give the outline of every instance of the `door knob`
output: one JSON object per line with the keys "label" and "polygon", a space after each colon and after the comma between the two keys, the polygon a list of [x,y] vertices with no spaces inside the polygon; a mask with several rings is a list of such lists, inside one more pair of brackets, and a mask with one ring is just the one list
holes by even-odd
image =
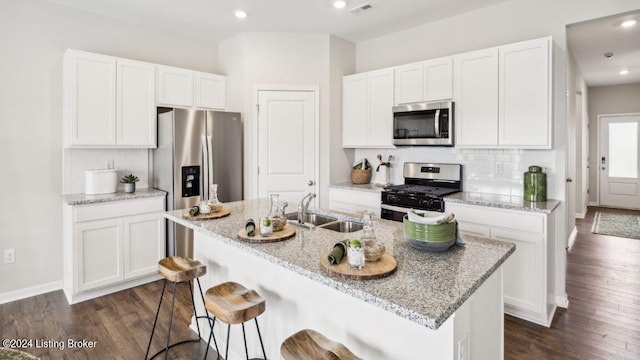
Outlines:
{"label": "door knob", "polygon": [[568,178],[567,177],[566,182],[569,183],[573,182],[573,179],[572,178]]}
{"label": "door knob", "polygon": [[308,183],[309,186],[313,186],[314,185],[314,181],[313,180],[309,180]]}

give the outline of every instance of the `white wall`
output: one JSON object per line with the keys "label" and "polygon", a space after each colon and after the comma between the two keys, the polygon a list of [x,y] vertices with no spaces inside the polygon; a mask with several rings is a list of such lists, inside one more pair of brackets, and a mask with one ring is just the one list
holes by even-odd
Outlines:
{"label": "white wall", "polygon": [[[0,6],[0,164],[2,183],[0,187],[0,249],[16,248],[16,263],[7,265],[0,262],[0,296],[39,286],[44,290],[61,285],[62,275],[62,205],[61,201],[63,172],[62,156],[62,61],[64,50],[71,48],[211,72],[217,71],[217,49],[215,44],[172,35],[39,1],[29,0],[1,0]],[[35,203],[40,211],[32,211]]]}
{"label": "white wall", "polygon": [[599,166],[597,157],[598,131],[598,126],[597,119],[598,115],[622,113],[640,113],[640,83],[622,85],[594,87],[589,87],[589,100],[588,105],[590,136],[589,141],[591,145],[589,151],[590,166],[589,177],[590,190],[589,193],[589,203],[597,203],[597,179]]}
{"label": "white wall", "polygon": [[[257,166],[255,128],[256,124],[254,104],[256,86],[315,86],[319,87],[320,139],[321,149],[320,154],[319,201],[321,206],[328,207],[328,191],[331,155],[343,150],[327,149],[325,145],[334,147],[338,144],[330,139],[337,118],[331,119],[333,107],[342,105],[331,101],[335,87],[332,83],[345,74],[353,69],[353,51],[348,43],[325,34],[263,33],[244,33],[221,42],[219,48],[219,63],[222,71],[228,76],[227,80],[233,99],[232,108],[243,113],[245,140],[245,198],[256,198]],[[345,56],[344,60],[334,59],[330,61],[332,50],[339,56]]]}

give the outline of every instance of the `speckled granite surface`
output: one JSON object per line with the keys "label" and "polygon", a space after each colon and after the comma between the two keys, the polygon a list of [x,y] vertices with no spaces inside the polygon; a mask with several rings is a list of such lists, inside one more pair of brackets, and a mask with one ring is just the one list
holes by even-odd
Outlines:
{"label": "speckled granite surface", "polygon": [[524,211],[546,213],[551,213],[560,203],[561,201],[549,199],[545,202],[532,202],[524,201],[521,196],[512,196],[476,193],[464,192],[460,192],[444,197],[445,202],[455,203],[459,203],[475,205],[491,207],[507,209]]}
{"label": "speckled granite surface", "polygon": [[296,227],[297,233],[293,239],[274,243],[248,243],[237,239],[237,232],[248,218],[256,219],[268,214],[269,199],[259,199],[224,204],[232,215],[220,219],[205,221],[189,221],[182,217],[184,210],[167,211],[165,217],[210,236],[212,241],[221,241],[342,292],[432,329],[437,329],[506,259],[516,249],[514,244],[474,237],[465,237],[466,247],[455,247],[444,253],[428,253],[412,249],[404,239],[403,224],[379,219],[375,230],[378,238],[384,242],[388,252],[395,257],[398,263],[397,272],[387,278],[363,281],[342,279],[327,274],[320,265],[320,258],[330,250],[335,242],[348,238],[359,238],[361,231],[347,234],[319,228],[311,229]]}
{"label": "speckled granite surface", "polygon": [[127,200],[144,198],[161,196],[165,196],[167,193],[161,190],[150,188],[141,188],[143,189],[138,189],[133,193],[125,193],[120,191],[112,194],[89,195],[83,194],[67,194],[62,196],[64,204],[73,205],[81,205],[106,202]]}
{"label": "speckled granite surface", "polygon": [[377,186],[373,183],[365,184],[357,185],[359,184],[354,184],[350,182],[343,183],[339,183],[328,186],[331,188],[351,190],[370,192],[375,192],[380,193],[384,187]]}

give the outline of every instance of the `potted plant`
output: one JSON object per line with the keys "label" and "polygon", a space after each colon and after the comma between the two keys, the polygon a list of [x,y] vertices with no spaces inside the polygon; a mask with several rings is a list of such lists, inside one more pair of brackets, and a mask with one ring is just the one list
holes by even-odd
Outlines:
{"label": "potted plant", "polygon": [[132,175],[134,174],[131,174],[123,176],[120,182],[124,184],[124,192],[127,193],[131,193],[135,192],[135,183],[139,181],[139,177]]}

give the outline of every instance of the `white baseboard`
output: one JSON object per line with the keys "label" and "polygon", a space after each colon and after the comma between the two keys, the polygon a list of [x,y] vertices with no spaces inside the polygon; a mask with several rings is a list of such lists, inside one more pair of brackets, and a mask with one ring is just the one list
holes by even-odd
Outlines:
{"label": "white baseboard", "polygon": [[599,203],[597,202],[589,202],[588,205],[591,206],[599,206]]}
{"label": "white baseboard", "polygon": [[570,249],[573,245],[577,237],[577,228],[574,226],[569,236],[567,244],[567,249]]}
{"label": "white baseboard", "polygon": [[560,296],[556,296],[556,305],[559,307],[567,309],[569,304],[568,296],[566,293]]}
{"label": "white baseboard", "polygon": [[63,286],[63,281],[55,281],[48,283],[42,284],[26,288],[7,292],[0,294],[0,304],[11,302],[46,293],[54,291],[61,290]]}
{"label": "white baseboard", "polygon": [[576,212],[575,217],[579,219],[584,219],[586,217],[587,209],[584,209],[581,213],[577,213]]}

